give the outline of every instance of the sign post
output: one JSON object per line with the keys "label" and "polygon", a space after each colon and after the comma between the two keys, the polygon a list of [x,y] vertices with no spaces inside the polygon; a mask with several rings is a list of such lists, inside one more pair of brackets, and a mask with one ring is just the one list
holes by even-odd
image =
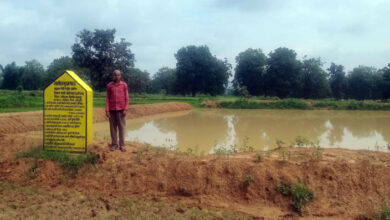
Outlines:
{"label": "sign post", "polygon": [[76,153],[82,153],[87,151],[87,146],[91,144],[93,140],[93,92],[91,88],[72,71],[67,70],[53,82],[44,89],[43,132],[43,137],[44,149],[51,150],[75,152]]}

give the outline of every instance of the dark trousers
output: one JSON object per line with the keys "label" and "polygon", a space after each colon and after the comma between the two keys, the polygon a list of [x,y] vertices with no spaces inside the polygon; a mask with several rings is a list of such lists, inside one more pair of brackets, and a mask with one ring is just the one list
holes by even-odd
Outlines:
{"label": "dark trousers", "polygon": [[123,116],[123,112],[122,110],[118,110],[116,111],[110,111],[110,120],[109,118],[110,126],[110,132],[111,136],[112,146],[118,146],[117,137],[118,129],[119,131],[119,145],[121,146],[125,146],[124,143],[125,134],[126,126],[126,118],[127,117]]}

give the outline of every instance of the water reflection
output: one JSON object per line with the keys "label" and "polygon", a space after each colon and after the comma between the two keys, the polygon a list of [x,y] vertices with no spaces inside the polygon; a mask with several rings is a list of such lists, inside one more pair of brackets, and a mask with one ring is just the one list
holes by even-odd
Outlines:
{"label": "water reflection", "polygon": [[302,136],[312,141],[319,141],[322,147],[337,147],[355,149],[364,149],[377,150],[378,146],[383,150],[387,150],[387,146],[390,142],[390,112],[368,111],[303,111],[281,110],[237,110],[197,109],[192,111],[168,117],[162,116],[133,120],[128,121],[127,140],[145,142],[159,146],[176,146],[181,150],[188,148],[199,147],[201,151],[212,152],[217,147],[222,147],[228,148],[233,145],[240,146],[246,138],[247,144],[257,149],[271,148],[275,147],[276,139],[280,139],[287,144],[291,144],[297,136]]}

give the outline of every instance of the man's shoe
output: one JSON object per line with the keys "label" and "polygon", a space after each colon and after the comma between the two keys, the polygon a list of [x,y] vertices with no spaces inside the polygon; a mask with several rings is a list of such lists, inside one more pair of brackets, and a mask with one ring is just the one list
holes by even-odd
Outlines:
{"label": "man's shoe", "polygon": [[112,145],[110,148],[111,151],[115,151],[117,149],[117,145]]}
{"label": "man's shoe", "polygon": [[122,152],[126,152],[126,150],[124,146],[121,146],[120,149]]}

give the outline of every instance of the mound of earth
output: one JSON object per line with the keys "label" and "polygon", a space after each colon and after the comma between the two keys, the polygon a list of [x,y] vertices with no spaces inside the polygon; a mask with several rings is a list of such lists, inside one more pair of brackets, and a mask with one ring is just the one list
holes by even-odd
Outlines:
{"label": "mound of earth", "polygon": [[[213,155],[201,156],[194,156],[130,142],[126,143],[128,151],[124,153],[118,151],[112,152],[108,151],[108,142],[96,142],[90,150],[99,155],[99,162],[96,166],[92,165],[85,165],[74,178],[64,180],[61,170],[56,164],[50,161],[38,160],[37,168],[38,172],[33,175],[25,175],[30,172],[32,159],[7,160],[0,163],[0,180],[32,185],[38,185],[51,190],[70,189],[85,193],[108,197],[127,196],[125,197],[140,196],[147,198],[158,198],[162,200],[173,202],[179,202],[198,207],[209,207],[248,214],[253,217],[267,219],[354,219],[360,216],[371,216],[379,210],[390,195],[390,154],[381,152],[363,151],[356,151],[341,149],[325,149],[321,158],[317,157],[313,149],[299,148],[289,148],[272,150],[269,154],[263,153],[260,158],[258,153],[243,153],[226,156]],[[300,216],[291,206],[291,198],[284,196],[276,190],[276,186],[281,183],[290,184],[302,183],[315,192],[315,199],[304,208]],[[245,179],[249,176],[253,177],[249,185]],[[281,151],[288,152],[288,157],[281,156]]]}

